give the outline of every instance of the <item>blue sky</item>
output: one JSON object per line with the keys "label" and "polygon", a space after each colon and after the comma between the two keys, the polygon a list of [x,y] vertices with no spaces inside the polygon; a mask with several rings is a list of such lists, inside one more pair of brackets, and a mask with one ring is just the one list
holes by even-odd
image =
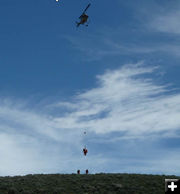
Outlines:
{"label": "blue sky", "polygon": [[[112,2],[105,0],[92,1],[84,0],[61,0],[57,2],[53,0],[1,0],[0,5],[0,137],[0,175],[18,175],[38,173],[75,173],[79,168],[82,172],[88,168],[91,173],[107,172],[120,173],[174,174],[180,175],[180,92],[180,31],[179,16],[180,2],[176,0],[172,1],[166,0],[135,0],[116,0]],[[83,10],[90,1],[91,5],[88,11],[90,18],[89,27],[81,26],[76,29],[75,22]],[[85,144],[90,152],[86,158],[82,155],[82,149]],[[84,130],[88,131],[87,136],[83,135]]]}

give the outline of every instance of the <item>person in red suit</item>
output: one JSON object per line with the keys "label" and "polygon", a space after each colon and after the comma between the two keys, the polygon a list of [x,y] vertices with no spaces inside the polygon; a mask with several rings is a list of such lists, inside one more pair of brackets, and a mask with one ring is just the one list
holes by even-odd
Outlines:
{"label": "person in red suit", "polygon": [[88,149],[87,151],[86,146],[83,150],[84,156],[85,154],[85,157],[88,152]]}

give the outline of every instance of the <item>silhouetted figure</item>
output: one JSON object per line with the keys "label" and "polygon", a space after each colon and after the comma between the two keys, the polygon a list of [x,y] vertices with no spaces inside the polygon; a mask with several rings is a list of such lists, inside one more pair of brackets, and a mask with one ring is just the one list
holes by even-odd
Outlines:
{"label": "silhouetted figure", "polygon": [[88,152],[88,149],[87,151],[86,146],[83,150],[84,156],[85,154],[85,157]]}
{"label": "silhouetted figure", "polygon": [[77,174],[80,174],[80,170],[77,170]]}
{"label": "silhouetted figure", "polygon": [[87,168],[86,170],[86,174],[90,173],[89,172]]}

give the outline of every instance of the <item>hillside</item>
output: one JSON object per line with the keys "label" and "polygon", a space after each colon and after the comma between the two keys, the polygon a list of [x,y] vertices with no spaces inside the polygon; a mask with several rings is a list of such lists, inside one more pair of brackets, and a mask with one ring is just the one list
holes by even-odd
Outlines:
{"label": "hillside", "polygon": [[101,173],[99,174],[80,175],[74,174],[51,174],[45,175],[41,174],[33,175],[20,176],[10,177],[0,177],[0,194],[102,194],[160,194],[164,194],[164,178],[179,178],[175,176],[155,175],[126,174],[105,174]]}

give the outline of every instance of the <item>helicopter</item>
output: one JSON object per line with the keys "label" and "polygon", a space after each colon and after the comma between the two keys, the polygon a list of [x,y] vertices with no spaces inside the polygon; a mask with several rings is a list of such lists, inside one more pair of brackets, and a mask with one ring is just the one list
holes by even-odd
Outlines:
{"label": "helicopter", "polygon": [[[89,17],[89,16],[85,14],[87,13],[85,13],[90,6],[92,4],[89,3],[79,18],[80,20],[80,22],[76,22],[78,28],[80,24],[81,25],[82,24],[83,26],[86,22],[87,24],[87,21]],[[88,26],[88,24],[85,25]]]}

